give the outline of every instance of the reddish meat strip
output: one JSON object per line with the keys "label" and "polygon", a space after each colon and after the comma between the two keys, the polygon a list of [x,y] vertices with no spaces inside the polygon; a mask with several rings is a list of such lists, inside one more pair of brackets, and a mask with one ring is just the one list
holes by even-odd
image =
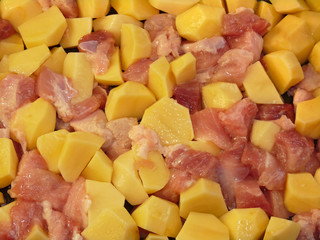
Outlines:
{"label": "reddish meat strip", "polygon": [[295,116],[293,106],[292,104],[259,104],[258,107],[258,112],[256,116],[256,119],[261,120],[274,120],[278,119],[283,115],[287,116],[293,123],[295,119]]}
{"label": "reddish meat strip", "polygon": [[149,84],[148,83],[149,77],[149,68],[153,61],[149,59],[145,58],[143,58],[130,65],[125,71],[122,76],[125,81],[132,81],[141,83],[145,85]]}
{"label": "reddish meat strip", "polygon": [[284,192],[282,191],[276,191],[274,190],[270,191],[266,190],[265,193],[267,199],[271,205],[272,211],[272,216],[288,219],[289,217],[293,215],[293,214],[289,212],[286,208],[284,204]]}
{"label": "reddish meat strip", "polygon": [[304,89],[308,91],[312,91],[320,87],[320,73],[319,73],[313,68],[312,64],[309,63],[303,66],[302,67],[304,74],[304,78],[301,82],[296,85],[296,87]]}
{"label": "reddish meat strip", "polygon": [[9,21],[4,19],[0,19],[0,40],[1,40],[5,39],[9,37],[15,33],[15,30],[12,25]]}
{"label": "reddish meat strip", "polygon": [[301,229],[298,237],[297,240],[316,240],[320,238],[320,210],[316,209],[314,209],[308,212],[297,214],[294,216],[292,220],[300,225]]}
{"label": "reddish meat strip", "polygon": [[73,105],[72,106],[73,119],[80,119],[84,118],[88,116],[95,111],[100,108],[101,104],[100,99],[94,95],[93,95],[88,98],[80,102]]}
{"label": "reddish meat strip", "polygon": [[79,14],[79,10],[78,8],[77,1],[75,0],[38,0],[39,3],[44,11],[45,11],[51,7],[51,6],[56,5],[61,11],[66,18],[77,18]]}

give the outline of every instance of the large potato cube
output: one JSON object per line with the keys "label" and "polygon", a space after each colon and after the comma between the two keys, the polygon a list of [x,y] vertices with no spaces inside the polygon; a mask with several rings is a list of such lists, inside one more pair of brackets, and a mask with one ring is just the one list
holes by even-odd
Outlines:
{"label": "large potato cube", "polygon": [[318,42],[316,43],[318,44],[315,44],[310,54],[308,60],[309,58],[309,61],[312,65],[315,70],[320,73],[320,41]]}
{"label": "large potato cube", "polygon": [[80,17],[98,18],[107,15],[110,9],[110,1],[108,0],[77,0],[77,2],[79,9],[79,13]]}
{"label": "large potato cube", "polygon": [[250,8],[254,10],[256,6],[257,2],[256,0],[225,0],[228,10],[229,13],[233,13],[237,11],[235,10],[242,7]]}
{"label": "large potato cube", "polygon": [[187,10],[200,1],[198,0],[182,0],[184,1],[178,0],[149,0],[150,4],[154,7],[160,10],[168,13],[173,15],[177,15]]}
{"label": "large potato cube", "polygon": [[315,40],[318,41],[320,40],[320,12],[310,11],[304,11],[294,14],[294,15],[300,18],[305,20],[309,27],[311,31],[311,33]]}
{"label": "large potato cube", "polygon": [[285,14],[294,13],[302,11],[309,10],[308,6],[307,5],[304,0],[270,0],[270,1],[274,7],[277,12]]}
{"label": "large potato cube", "polygon": [[111,0],[111,6],[116,10],[118,14],[122,14],[131,16],[137,19],[138,20],[144,20],[154,15],[159,14],[159,10],[153,7],[149,2],[150,1],[142,0]]}
{"label": "large potato cube", "polygon": [[189,81],[193,79],[196,75],[196,59],[191,52],[188,52],[172,61],[170,64],[172,72],[174,76],[176,84],[181,84]]}
{"label": "large potato cube", "polygon": [[24,50],[24,45],[22,39],[19,34],[13,34],[13,35],[0,41],[0,59],[5,55],[7,55]]}
{"label": "large potato cube", "polygon": [[2,188],[6,187],[11,184],[11,183],[14,179],[16,176],[17,169],[18,163],[18,159],[12,140],[7,138],[0,138],[0,188]]}
{"label": "large potato cube", "polygon": [[285,219],[272,216],[268,224],[263,240],[276,240],[281,239],[292,240],[296,240],[299,234],[300,230],[300,225],[296,222]]}
{"label": "large potato cube", "polygon": [[42,67],[46,67],[57,73],[61,74],[62,76],[63,72],[63,66],[65,58],[67,54],[63,48],[61,47],[56,47],[52,49],[51,50],[51,56],[39,67],[35,73],[37,75],[39,75],[40,71],[41,71]]}
{"label": "large potato cube", "polygon": [[268,30],[272,29],[282,18],[283,16],[283,14],[279,13],[275,10],[273,5],[267,2],[263,1],[259,1],[257,4],[256,14],[260,17],[267,20],[270,24]]}

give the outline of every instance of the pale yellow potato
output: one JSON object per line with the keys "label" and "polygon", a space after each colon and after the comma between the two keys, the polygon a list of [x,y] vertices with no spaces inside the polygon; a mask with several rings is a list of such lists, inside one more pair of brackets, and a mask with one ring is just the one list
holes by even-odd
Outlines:
{"label": "pale yellow potato", "polygon": [[3,188],[9,186],[16,176],[17,169],[18,163],[18,159],[13,143],[11,139],[4,138],[0,138],[0,149],[1,147],[0,157],[1,161],[0,162],[0,188]]}

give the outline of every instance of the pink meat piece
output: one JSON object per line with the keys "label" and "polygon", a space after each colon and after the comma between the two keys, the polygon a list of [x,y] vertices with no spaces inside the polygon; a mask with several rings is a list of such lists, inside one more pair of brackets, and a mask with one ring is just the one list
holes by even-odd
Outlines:
{"label": "pink meat piece", "polygon": [[144,25],[144,29],[146,29],[149,33],[152,42],[158,35],[159,35],[163,32],[162,31],[168,28],[173,27],[176,31],[175,22],[175,16],[170,14],[162,13],[163,14],[159,14],[152,16],[145,21]]}
{"label": "pink meat piece", "polygon": [[312,92],[306,90],[301,88],[298,88],[294,91],[293,104],[296,109],[298,103],[313,99],[314,97]]}
{"label": "pink meat piece", "polygon": [[98,98],[94,95],[93,95],[88,98],[78,103],[72,105],[71,108],[72,106],[73,119],[80,119],[84,118],[88,116],[95,111],[100,108],[101,103],[99,98]]}
{"label": "pink meat piece", "polygon": [[31,150],[31,151],[24,153],[20,161],[18,166],[18,170],[17,175],[21,175],[25,174],[30,170],[35,169],[39,169],[48,170],[47,164],[43,157],[40,154],[38,150]]}
{"label": "pink meat piece", "polygon": [[122,75],[124,80],[127,81],[132,81],[141,83],[145,85],[149,84],[148,83],[149,77],[149,68],[153,61],[147,58],[143,58],[130,65],[123,73]]}
{"label": "pink meat piece", "polygon": [[284,115],[290,119],[293,123],[295,121],[295,117],[293,105],[292,104],[288,104],[284,103],[286,104],[259,104],[258,107],[258,112],[256,116],[256,119],[261,120],[273,120],[280,119],[282,115]]}
{"label": "pink meat piece", "polygon": [[0,128],[0,138],[10,138],[10,129],[8,128]]}
{"label": "pink meat piece", "polygon": [[38,0],[39,3],[44,11],[48,10],[51,6],[56,5],[60,10],[66,18],[77,18],[79,14],[79,9],[76,0]]}
{"label": "pink meat piece", "polygon": [[[10,229],[11,225],[10,221],[9,223],[7,222],[0,222],[0,239],[5,240],[12,240],[13,237],[10,238],[9,233],[10,235]],[[11,236],[13,233],[14,232],[11,232]]]}
{"label": "pink meat piece", "polygon": [[291,216],[293,215],[293,214],[289,212],[286,208],[284,204],[284,192],[282,191],[270,190],[272,191],[266,190],[265,193],[267,199],[271,205],[272,211],[272,216],[287,219]]}
{"label": "pink meat piece", "polygon": [[304,74],[304,78],[301,82],[296,85],[297,88],[301,88],[306,90],[308,91],[312,91],[320,87],[320,73],[316,72],[311,63],[309,63],[303,66],[302,67]]}
{"label": "pink meat piece", "polygon": [[307,172],[311,173],[313,176],[317,170],[320,166],[320,157],[319,153],[315,152],[313,152],[313,153],[310,158],[310,159],[306,165],[304,171]]}
{"label": "pink meat piece", "polygon": [[320,228],[320,210],[318,209],[314,209],[308,212],[302,213],[300,213],[295,215],[292,220],[300,225],[300,232],[298,237],[297,240],[315,240],[319,239],[320,235],[319,236]]}
{"label": "pink meat piece", "polygon": [[107,98],[107,91],[103,88],[101,86],[97,85],[97,86],[93,88],[93,93],[92,93],[95,98],[97,99],[100,104],[99,108],[102,109],[106,108],[105,107],[106,102]]}
{"label": "pink meat piece", "polygon": [[15,30],[11,23],[7,20],[3,19],[0,19],[0,40],[1,40],[5,39],[9,37],[15,33]]}
{"label": "pink meat piece", "polygon": [[272,121],[277,124],[277,125],[281,127],[281,129],[286,130],[294,129],[296,127],[294,123],[293,123],[291,119],[290,119],[285,115],[283,115],[278,119]]}

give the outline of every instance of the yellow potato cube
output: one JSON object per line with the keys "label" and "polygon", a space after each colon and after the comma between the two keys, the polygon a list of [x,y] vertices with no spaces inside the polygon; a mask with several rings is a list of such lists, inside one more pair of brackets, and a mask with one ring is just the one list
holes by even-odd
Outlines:
{"label": "yellow potato cube", "polygon": [[148,198],[148,194],[146,192],[138,175],[137,170],[135,166],[135,162],[133,153],[131,150],[119,156],[113,163],[113,171],[112,182],[115,187],[123,194],[128,202],[132,205],[137,205],[142,203]]}
{"label": "yellow potato cube", "polygon": [[82,17],[98,18],[107,15],[110,9],[110,1],[108,0],[77,0],[77,4],[79,8],[79,16]]}
{"label": "yellow potato cube", "polygon": [[0,63],[0,73],[9,73],[9,57],[8,55],[4,55],[1,60]]}
{"label": "yellow potato cube", "polygon": [[0,81],[6,77],[7,75],[8,73],[9,75],[9,72],[5,73],[1,73],[0,71]]}
{"label": "yellow potato cube", "polygon": [[296,113],[295,123],[296,125],[296,130],[302,134],[302,135],[310,137],[316,139],[320,138],[320,111],[319,107],[320,101],[320,96],[310,100],[301,102],[297,104]]}
{"label": "yellow potato cube", "polygon": [[201,4],[197,4],[184,12],[180,13],[176,18],[176,24],[177,30],[182,37],[190,41],[197,41],[203,39],[221,35],[222,17],[225,13],[225,9],[220,7],[212,7],[207,5]]}
{"label": "yellow potato cube", "polygon": [[224,198],[221,191],[220,185],[217,183],[208,179],[201,178],[195,182],[192,186],[180,194],[180,201],[179,205],[180,209],[180,216],[186,219],[190,212],[194,212],[209,213],[219,217],[228,211]]}
{"label": "yellow potato cube", "polygon": [[273,5],[267,2],[263,1],[259,1],[257,4],[257,7],[256,14],[260,17],[267,20],[270,24],[268,30],[272,29],[282,18],[283,16],[283,14],[279,13],[275,10]]}
{"label": "yellow potato cube", "polygon": [[63,145],[58,163],[58,167],[63,178],[67,181],[72,182],[76,180],[80,175],[83,170],[89,162],[97,150],[99,150],[105,141],[105,139],[101,137],[91,133],[83,132],[72,132],[67,135],[65,141],[64,145]]}
{"label": "yellow potato cube", "polygon": [[196,75],[196,59],[191,52],[188,52],[172,61],[170,64],[173,75],[175,79],[176,84],[181,84],[189,81],[193,79]]}
{"label": "yellow potato cube", "polygon": [[42,156],[46,161],[49,170],[55,173],[59,173],[58,164],[58,163],[60,156],[66,137],[69,133],[67,130],[63,129],[60,130],[51,132],[42,135],[42,136],[38,137],[36,145],[37,145],[37,148]]}
{"label": "yellow potato cube", "polygon": [[300,18],[305,20],[311,31],[311,33],[315,40],[318,41],[320,40],[320,12],[310,11],[303,11],[295,14],[294,15]]}
{"label": "yellow potato cube", "polygon": [[3,223],[10,223],[11,225],[11,221],[10,212],[12,207],[15,206],[16,202],[14,201],[4,206],[0,207],[0,224]]}
{"label": "yellow potato cube", "polygon": [[129,81],[111,90],[107,99],[105,110],[106,116],[109,121],[120,118],[125,117],[134,117],[140,119],[146,109],[156,101],[156,100],[152,92],[146,87],[142,84],[137,82]]}
{"label": "yellow potato cube", "polygon": [[287,15],[272,29],[264,36],[264,52],[269,53],[280,50],[290,50],[296,55],[298,59],[301,64],[305,62],[315,43],[314,39],[306,21],[300,18],[293,15]]}
{"label": "yellow potato cube", "polygon": [[0,192],[0,205],[5,203],[5,201],[4,196],[2,192]]}
{"label": "yellow potato cube", "polygon": [[87,59],[85,53],[81,52],[69,52],[65,58],[63,69],[63,75],[71,79],[72,87],[79,93],[71,99],[71,103],[74,104],[78,103],[92,96],[92,92],[94,83],[94,76],[92,70],[91,64]]}
{"label": "yellow potato cube", "polygon": [[153,233],[149,233],[147,237],[146,236],[146,240],[168,240],[168,237],[166,236],[158,235]]}
{"label": "yellow potato cube", "polygon": [[305,0],[308,5],[311,9],[311,10],[316,11],[318,11],[319,13],[320,9],[320,2],[317,0]]}
{"label": "yellow potato cube", "polygon": [[314,178],[319,185],[320,183],[320,168],[318,168],[315,173],[314,176]]}
{"label": "yellow potato cube", "polygon": [[105,208],[117,208],[124,207],[125,199],[125,198],[111,183],[95,181],[93,180],[86,180],[85,185],[86,189],[86,193],[87,193],[91,201],[91,203],[88,212],[88,224],[91,225],[99,215]]}
{"label": "yellow potato cube", "polygon": [[230,235],[230,240],[242,239],[251,240],[256,240],[261,238],[268,224],[269,220],[268,215],[260,208],[248,208],[244,209],[236,208],[238,209],[233,209],[221,216],[220,220],[228,227]]}
{"label": "yellow potato cube", "polygon": [[17,31],[20,25],[28,20],[33,17],[41,13],[42,13],[42,9],[40,5],[37,0],[1,0],[0,3],[1,14],[1,18],[8,20],[14,27]]}
{"label": "yellow potato cube", "polygon": [[226,7],[225,4],[224,0],[200,0],[199,3],[207,5],[214,7],[221,7],[225,8]]}
{"label": "yellow potato cube", "polygon": [[189,9],[197,3],[200,1],[198,0],[182,0],[184,1],[178,0],[149,0],[150,4],[155,8],[173,15],[177,15]]}
{"label": "yellow potato cube", "polygon": [[139,240],[139,233],[138,228],[136,224],[128,212],[124,207],[119,208],[105,208],[91,224],[86,228],[84,230],[81,234],[86,240],[108,240],[112,239],[117,240]]}
{"label": "yellow potato cube", "polygon": [[[21,143],[25,139],[28,149],[32,149],[36,148],[37,139],[42,135],[50,132],[54,131],[55,127],[56,119],[56,111],[54,106],[50,103],[42,98],[38,98],[37,100],[22,107],[17,110],[13,116],[10,127],[11,135],[13,139]],[[21,139],[21,135],[22,135],[24,139]]]}
{"label": "yellow potato cube", "polygon": [[278,125],[272,121],[258,120],[254,120],[253,123],[250,138],[252,143],[256,146],[266,150],[270,152],[272,150],[275,140],[275,134],[279,132],[281,129],[279,125]]}
{"label": "yellow potato cube", "polygon": [[285,14],[294,13],[302,11],[309,10],[309,8],[305,2],[304,0],[270,0],[270,1],[274,7],[277,12]]}
{"label": "yellow potato cube", "polygon": [[12,140],[7,138],[0,138],[0,188],[2,188],[6,187],[11,184],[11,183],[14,179],[16,176],[17,169],[18,163],[18,159]]}
{"label": "yellow potato cube", "polygon": [[316,43],[313,48],[310,54],[308,60],[309,58],[309,61],[312,65],[315,70],[320,73],[320,41]]}
{"label": "yellow potato cube", "polygon": [[183,226],[176,239],[177,240],[199,240],[197,239],[205,240],[209,240],[213,239],[218,240],[229,240],[229,231],[227,227],[215,216],[211,214],[206,213],[194,212],[190,212]]}
{"label": "yellow potato cube", "polygon": [[64,48],[70,48],[77,47],[80,38],[92,32],[92,18],[88,17],[83,17],[81,18],[70,18],[66,19],[67,24],[67,28],[60,42],[60,45]]}
{"label": "yellow potato cube", "polygon": [[144,58],[150,57],[152,49],[152,46],[149,34],[145,29],[134,24],[121,24],[121,37],[120,50],[122,65],[123,70],[125,70],[132,64],[138,60]]}
{"label": "yellow potato cube", "polygon": [[154,130],[158,135],[162,143],[167,145],[170,144],[181,143],[192,140],[194,136],[189,110],[185,107],[176,102],[175,100],[167,97],[164,97],[146,109],[141,121],[141,124]]}
{"label": "yellow potato cube", "polygon": [[284,196],[284,203],[287,209],[291,212],[296,214],[303,212],[307,212],[315,208],[320,208],[320,185],[316,181],[313,176],[309,173],[288,173],[287,178]]}
{"label": "yellow potato cube", "polygon": [[0,43],[0,59],[5,55],[7,55],[24,50],[24,45],[22,39],[19,34],[14,34],[9,37],[1,40]]}
{"label": "yellow potato cube", "polygon": [[173,89],[175,85],[175,82],[174,77],[171,71],[170,65],[166,58],[166,57],[163,56],[152,63],[149,68],[149,74],[148,87],[154,94],[157,100],[158,99],[159,99],[166,96],[167,97],[172,97],[173,93]]}
{"label": "yellow potato cube", "polygon": [[150,1],[142,0],[111,0],[111,6],[116,10],[118,14],[122,14],[131,16],[137,19],[138,20],[144,20],[154,15],[159,14],[159,10],[153,7],[149,2]]}
{"label": "yellow potato cube", "polygon": [[30,19],[19,26],[18,29],[21,35],[24,42],[28,48],[40,45],[45,44],[50,47],[59,44],[60,41],[67,27],[67,23],[65,18],[57,6],[54,5],[46,11]]}
{"label": "yellow potato cube", "polygon": [[272,216],[268,224],[263,240],[279,240],[283,239],[290,240],[296,240],[299,234],[300,230],[300,225],[296,222],[285,219]]}
{"label": "yellow potato cube", "polygon": [[254,10],[256,6],[257,2],[256,0],[226,0],[226,3],[228,10],[229,13],[233,13],[236,12],[236,9],[242,7],[250,8]]}
{"label": "yellow potato cube", "polygon": [[263,61],[264,61],[267,67],[267,72],[272,81],[276,87],[279,93],[282,94],[286,92],[289,88],[295,85],[301,81],[305,77],[300,64],[293,52],[286,50],[282,50],[274,52],[268,54],[263,57]]}
{"label": "yellow potato cube", "polygon": [[51,56],[42,64],[40,68],[39,67],[35,73],[37,75],[39,74],[42,68],[42,67],[46,67],[57,73],[62,74],[63,72],[63,66],[65,58],[67,54],[63,48],[61,47],[56,47],[51,50]]}
{"label": "yellow potato cube", "polygon": [[171,202],[158,197],[152,195],[144,202],[133,211],[132,216],[138,226],[146,230],[157,234],[166,236],[175,238],[182,227],[182,223],[179,214],[179,209],[177,205]]}
{"label": "yellow potato cube", "polygon": [[31,230],[28,234],[26,238],[26,240],[48,240],[50,239],[46,232],[37,224],[33,226]]}
{"label": "yellow potato cube", "polygon": [[119,47],[116,47],[116,49],[112,56],[110,60],[110,64],[108,70],[103,74],[95,74],[95,79],[98,83],[106,85],[119,85],[123,83],[122,72],[121,68],[120,55]]}
{"label": "yellow potato cube", "polygon": [[101,150],[100,150],[95,153],[95,154],[90,161],[81,174],[84,178],[97,181],[106,182],[111,182],[112,175],[113,169],[113,164],[112,162],[105,153]]}
{"label": "yellow potato cube", "polygon": [[205,108],[217,108],[226,109],[230,107],[235,103],[241,100],[243,96],[239,88],[236,83],[222,82],[215,82],[202,87],[202,98],[203,104]]}
{"label": "yellow potato cube", "polygon": [[212,155],[216,156],[220,153],[221,149],[211,141],[203,141],[197,140],[195,141],[189,141],[185,143],[186,145],[195,150],[200,151],[211,153]]}
{"label": "yellow potato cube", "polygon": [[127,15],[119,14],[112,14],[110,15],[98,18],[93,21],[93,25],[94,31],[105,30],[111,32],[115,38],[116,44],[116,45],[120,45],[121,28],[122,24],[133,24],[142,28],[144,24],[133,17]]}
{"label": "yellow potato cube", "polygon": [[44,44],[42,44],[42,45],[30,48],[19,52],[13,53],[9,55],[9,71],[12,72],[29,76],[33,73],[50,57],[51,53],[48,47]]}
{"label": "yellow potato cube", "polygon": [[254,102],[258,104],[282,104],[283,102],[281,97],[273,83],[267,74],[260,61],[258,61],[248,67],[245,78],[243,84],[245,91],[248,97]]}
{"label": "yellow potato cube", "polygon": [[313,91],[313,96],[316,97],[320,96],[320,88],[318,88]]}

